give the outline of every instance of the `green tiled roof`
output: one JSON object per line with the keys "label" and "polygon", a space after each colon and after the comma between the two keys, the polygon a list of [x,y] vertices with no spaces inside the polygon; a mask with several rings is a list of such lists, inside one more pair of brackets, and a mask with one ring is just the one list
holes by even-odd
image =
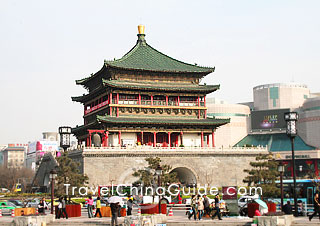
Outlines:
{"label": "green tiled roof", "polygon": [[188,73],[203,73],[207,74],[213,72],[215,68],[207,67],[202,67],[186,63],[180,61],[170,57],[160,52],[147,44],[144,38],[145,34],[139,34],[137,44],[126,54],[120,59],[105,62],[105,65],[117,68],[133,70],[140,70],[160,72],[165,72]]}
{"label": "green tiled roof", "polygon": [[107,80],[103,79],[103,84],[107,86],[119,88],[126,88],[140,90],[153,90],[166,91],[166,90],[174,92],[189,92],[210,93],[215,91],[220,88],[220,85],[197,85],[199,84],[191,85],[193,84],[188,85],[184,85],[173,83],[164,83],[135,82],[128,81],[114,80]]}
{"label": "green tiled roof", "polygon": [[230,119],[184,119],[174,118],[174,117],[170,119],[166,118],[141,117],[121,117],[103,116],[99,116],[98,114],[97,119],[98,121],[108,123],[123,124],[127,124],[152,125],[173,125],[194,126],[212,126],[217,127],[226,124],[230,122]]}
{"label": "green tiled roof", "polygon": [[[235,145],[235,147],[237,146],[241,147],[246,146],[268,146],[269,150],[273,152],[284,151],[291,151],[291,142],[287,135],[283,133],[279,134],[251,134],[242,139],[242,140]],[[294,139],[295,150],[299,151],[308,150],[314,150],[317,148],[308,145],[298,136]]]}

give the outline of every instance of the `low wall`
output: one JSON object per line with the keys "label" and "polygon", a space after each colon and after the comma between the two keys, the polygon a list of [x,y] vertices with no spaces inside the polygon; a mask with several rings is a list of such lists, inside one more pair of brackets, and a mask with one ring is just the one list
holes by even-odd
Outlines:
{"label": "low wall", "polygon": [[47,224],[51,223],[55,220],[55,216],[51,214],[47,215],[31,216],[23,216],[15,217],[10,225],[14,226],[18,226],[35,225],[43,225],[43,223]]}

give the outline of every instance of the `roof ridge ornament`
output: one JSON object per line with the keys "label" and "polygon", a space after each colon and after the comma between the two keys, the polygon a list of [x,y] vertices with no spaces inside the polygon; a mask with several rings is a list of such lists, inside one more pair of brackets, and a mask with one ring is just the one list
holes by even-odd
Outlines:
{"label": "roof ridge ornament", "polygon": [[139,26],[138,24],[138,35],[137,35],[138,37],[137,44],[140,43],[144,45],[146,45],[145,34],[144,35],[145,27],[145,26],[140,24]]}
{"label": "roof ridge ornament", "polygon": [[140,34],[144,34],[145,28],[145,26],[140,24],[139,26],[138,24],[138,33]]}

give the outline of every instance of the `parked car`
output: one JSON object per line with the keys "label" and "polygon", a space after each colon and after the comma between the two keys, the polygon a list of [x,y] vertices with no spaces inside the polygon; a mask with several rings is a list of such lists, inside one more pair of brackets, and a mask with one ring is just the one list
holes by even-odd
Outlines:
{"label": "parked car", "polygon": [[21,208],[24,207],[23,201],[22,203],[20,200],[13,199],[9,199],[8,202],[12,203],[16,206]]}
{"label": "parked car", "polygon": [[26,200],[26,207],[38,208],[38,206],[40,202],[40,200],[36,198],[37,199],[32,199]]}
{"label": "parked car", "polygon": [[4,188],[0,188],[0,193],[9,193],[11,191],[8,189]]}
{"label": "parked car", "polygon": [[10,215],[12,210],[13,210],[17,207],[15,205],[9,202],[5,201],[1,201],[0,204],[0,208],[2,212],[3,215]]}

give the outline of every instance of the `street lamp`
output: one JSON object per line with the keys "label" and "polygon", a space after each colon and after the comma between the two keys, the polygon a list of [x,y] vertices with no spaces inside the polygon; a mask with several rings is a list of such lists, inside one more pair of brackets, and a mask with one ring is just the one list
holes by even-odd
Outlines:
{"label": "street lamp", "polygon": [[292,161],[293,175],[294,189],[293,193],[294,197],[295,215],[296,216],[298,216],[297,202],[296,185],[296,179],[295,162],[294,143],[294,139],[297,134],[296,121],[297,123],[298,117],[298,113],[296,112],[288,112],[284,114],[284,118],[287,124],[286,134],[290,137],[292,150]]}
{"label": "street lamp", "polygon": [[[158,187],[161,187],[161,177],[163,169],[162,168],[159,164],[156,169],[156,174],[158,177]],[[159,214],[161,214],[161,197],[159,194],[159,205],[158,203],[159,209]]]}
{"label": "street lamp", "polygon": [[71,131],[71,127],[65,126],[61,126],[60,128],[59,126],[60,142],[60,147],[62,147],[66,153],[67,148],[71,147],[70,146],[70,139]]}
{"label": "street lamp", "polygon": [[54,187],[55,179],[57,175],[57,173],[53,168],[50,172],[49,179],[50,177],[51,183],[51,214],[53,214],[54,204]]}
{"label": "street lamp", "polygon": [[283,190],[283,175],[285,168],[284,170],[284,166],[282,162],[280,162],[280,164],[278,166],[278,171],[280,174],[280,181],[281,197],[281,211],[283,207],[283,201],[284,197]]}

